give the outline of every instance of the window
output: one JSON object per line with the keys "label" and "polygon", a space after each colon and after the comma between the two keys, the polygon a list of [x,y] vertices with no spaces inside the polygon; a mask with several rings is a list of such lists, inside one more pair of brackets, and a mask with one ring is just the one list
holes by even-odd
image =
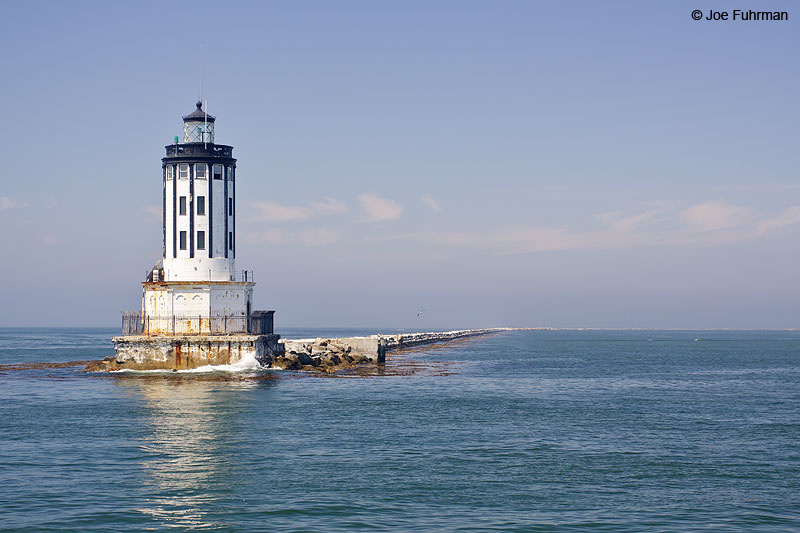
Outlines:
{"label": "window", "polygon": [[186,200],[186,196],[180,196],[179,199],[179,214],[182,215],[186,215],[186,209],[187,205]]}
{"label": "window", "polygon": [[223,168],[225,168],[221,165],[214,165],[213,168],[213,179],[220,180],[223,178]]}
{"label": "window", "polygon": [[229,249],[233,250],[233,236],[232,232],[229,232],[229,236],[228,241]]}
{"label": "window", "polygon": [[234,171],[232,166],[229,166],[228,169],[228,180],[230,180],[232,181],[234,177]]}
{"label": "window", "polygon": [[198,179],[206,179],[207,175],[206,174],[206,170],[207,168],[206,164],[196,164],[195,167],[195,177]]}
{"label": "window", "polygon": [[196,200],[197,202],[197,215],[204,215],[206,214],[205,203],[205,197],[203,196],[198,196]]}
{"label": "window", "polygon": [[231,216],[233,216],[233,198],[231,197],[229,197],[228,211],[228,215]]}
{"label": "window", "polygon": [[187,235],[187,231],[180,231],[179,238],[179,246],[181,250],[186,250],[187,248],[186,239]]}
{"label": "window", "polygon": [[166,179],[168,180],[172,180],[173,178],[174,167],[170,165],[166,167]]}
{"label": "window", "polygon": [[198,231],[197,234],[197,249],[200,250],[205,250],[205,232],[203,231]]}
{"label": "window", "polygon": [[189,165],[187,164],[182,164],[180,165],[179,166],[179,179],[188,179],[189,169]]}

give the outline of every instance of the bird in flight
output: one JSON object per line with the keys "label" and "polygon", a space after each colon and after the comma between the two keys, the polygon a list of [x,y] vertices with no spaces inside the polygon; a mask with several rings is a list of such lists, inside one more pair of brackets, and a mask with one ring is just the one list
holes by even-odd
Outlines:
{"label": "bird in flight", "polygon": [[422,309],[417,313],[417,317],[421,316],[424,311],[425,313],[425,309],[424,308]]}

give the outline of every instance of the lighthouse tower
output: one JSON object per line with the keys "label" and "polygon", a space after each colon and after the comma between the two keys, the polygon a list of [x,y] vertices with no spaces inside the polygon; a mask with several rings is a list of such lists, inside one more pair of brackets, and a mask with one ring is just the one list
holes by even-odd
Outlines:
{"label": "lighthouse tower", "polygon": [[236,159],[232,157],[233,147],[215,143],[215,118],[204,110],[201,102],[197,102],[195,111],[183,117],[184,127],[183,138],[165,147],[166,155],[162,158],[163,244],[162,257],[148,273],[143,285],[141,311],[123,311],[123,336],[113,338],[118,359],[129,362],[129,368],[191,368],[199,365],[231,363],[249,354],[262,358],[281,349],[273,332],[273,311],[252,311],[254,282],[252,272],[235,270],[236,244]]}
{"label": "lighthouse tower", "polygon": [[164,281],[234,281],[235,239],[235,174],[236,160],[232,156],[232,146],[214,144],[214,118],[202,109],[201,102],[197,102],[195,111],[184,117],[184,142],[166,146],[166,156],[162,159],[164,191],[163,220],[164,235],[163,264]]}
{"label": "lighthouse tower", "polygon": [[235,237],[236,161],[232,156],[233,147],[214,143],[215,118],[202,109],[199,101],[194,112],[184,117],[184,141],[165,146],[166,155],[162,160],[163,204],[163,258],[145,282],[142,306],[146,330],[151,332],[212,333],[217,330],[246,332],[251,310],[254,283],[251,274],[244,271],[237,276],[235,269]]}

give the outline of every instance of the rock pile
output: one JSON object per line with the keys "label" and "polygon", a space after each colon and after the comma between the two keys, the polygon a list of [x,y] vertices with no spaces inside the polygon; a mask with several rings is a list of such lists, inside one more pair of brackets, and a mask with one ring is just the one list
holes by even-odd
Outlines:
{"label": "rock pile", "polygon": [[334,339],[323,339],[319,338],[314,340],[298,341],[284,340],[285,354],[272,359],[270,367],[291,370],[317,371],[327,373],[332,373],[345,368],[350,368],[362,363],[374,362],[376,358],[354,352],[351,346],[338,342]]}

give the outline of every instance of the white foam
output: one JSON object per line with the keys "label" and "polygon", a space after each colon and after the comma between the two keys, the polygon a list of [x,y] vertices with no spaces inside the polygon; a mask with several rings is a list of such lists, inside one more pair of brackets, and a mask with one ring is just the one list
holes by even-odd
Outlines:
{"label": "white foam", "polygon": [[226,372],[238,372],[256,370],[260,370],[263,368],[253,355],[242,357],[241,360],[229,365],[208,365],[192,369],[180,370],[177,372],[195,373],[221,371]]}
{"label": "white foam", "polygon": [[259,363],[253,355],[244,357],[239,361],[233,364],[217,365],[208,365],[191,369],[184,369],[175,371],[171,369],[139,370],[133,369],[122,369],[111,372],[125,373],[123,372],[134,373],[198,373],[221,372],[243,372],[267,369]]}

